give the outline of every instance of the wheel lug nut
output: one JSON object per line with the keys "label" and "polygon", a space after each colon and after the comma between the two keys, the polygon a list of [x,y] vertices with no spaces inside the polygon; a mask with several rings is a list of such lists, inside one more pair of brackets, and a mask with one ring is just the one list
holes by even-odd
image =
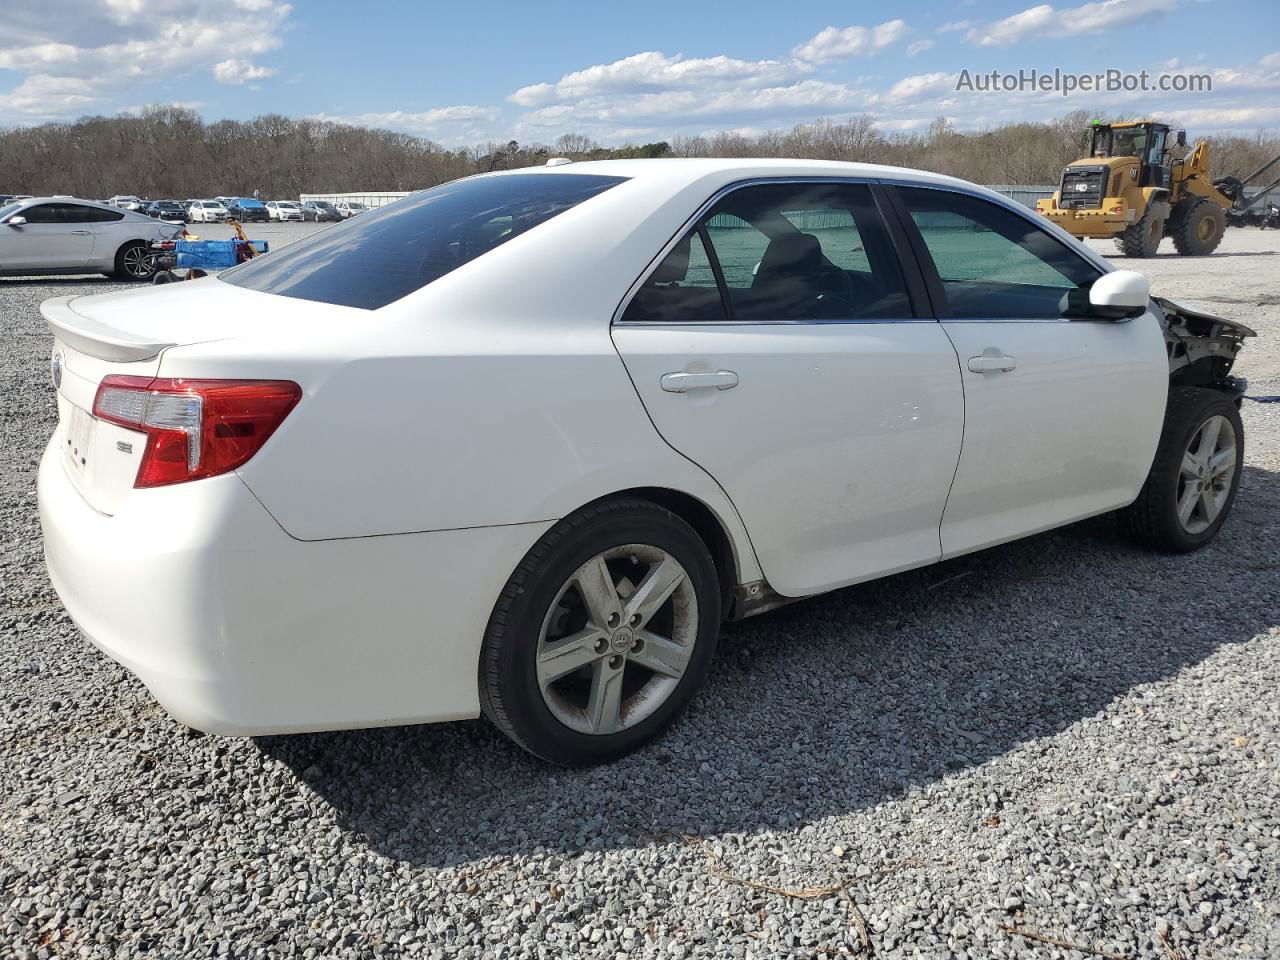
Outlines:
{"label": "wheel lug nut", "polygon": [[619,655],[614,655],[609,660],[609,668],[616,670],[622,666],[623,658]]}
{"label": "wheel lug nut", "polygon": [[643,645],[643,640],[637,637],[634,641],[631,648],[632,652],[638,652],[642,649]]}
{"label": "wheel lug nut", "polygon": [[638,626],[641,621],[641,615],[637,613],[633,615],[630,619],[630,624],[633,626]]}
{"label": "wheel lug nut", "polygon": [[617,626],[620,621],[620,615],[616,612],[610,614],[608,618],[608,624],[611,628]]}
{"label": "wheel lug nut", "polygon": [[600,638],[595,641],[594,648],[597,653],[602,653],[608,648],[608,641],[604,638]]}

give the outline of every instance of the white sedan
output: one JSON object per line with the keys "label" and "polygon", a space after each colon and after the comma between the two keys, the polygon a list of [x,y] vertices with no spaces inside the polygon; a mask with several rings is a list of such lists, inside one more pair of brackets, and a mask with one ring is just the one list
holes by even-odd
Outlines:
{"label": "white sedan", "polygon": [[296,221],[300,222],[304,219],[300,203],[293,201],[267,201],[265,205],[270,220],[277,221]]}
{"label": "white sedan", "polygon": [[68,198],[28,198],[0,206],[0,276],[15,276],[104,273],[122,280],[138,281],[151,279],[155,272],[155,263],[150,248],[150,242],[170,239],[182,230],[182,224],[163,223],[151,217],[105,204]]}
{"label": "white sedan", "polygon": [[1192,551],[1214,538],[1230,511],[1242,467],[1241,382],[1228,374],[1248,329],[1150,297],[1143,276],[1119,270],[1016,203],[960,180],[906,170],[813,161],[658,160],[581,163],[479,176],[421,192],[213,277],[145,291],[47,301],[60,420],[38,474],[48,572],[68,611],[87,637],[138,676],[175,718],[199,730],[244,735],[488,717],[523,747],[553,762],[578,765],[613,758],[651,738],[687,704],[709,671],[721,623],[839,587],[929,564],[1113,510],[1132,537],[1163,550]]}
{"label": "white sedan", "polygon": [[348,219],[368,211],[368,207],[361,203],[353,201],[338,201],[334,206],[342,218]]}

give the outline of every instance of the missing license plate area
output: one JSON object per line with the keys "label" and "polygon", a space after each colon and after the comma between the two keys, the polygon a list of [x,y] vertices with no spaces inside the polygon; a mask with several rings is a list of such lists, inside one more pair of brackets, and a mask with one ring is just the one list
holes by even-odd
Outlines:
{"label": "missing license plate area", "polygon": [[76,473],[83,474],[87,467],[87,459],[94,421],[89,414],[77,407],[71,406],[68,415],[63,424],[63,454],[66,461]]}

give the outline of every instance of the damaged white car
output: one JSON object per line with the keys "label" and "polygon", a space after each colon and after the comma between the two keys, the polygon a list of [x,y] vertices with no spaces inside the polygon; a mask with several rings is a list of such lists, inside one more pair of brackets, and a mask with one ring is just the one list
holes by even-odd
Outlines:
{"label": "damaged white car", "polygon": [[195,728],[229,734],[263,734],[487,716],[524,748],[559,764],[600,762],[639,746],[677,716],[707,675],[722,620],[992,546],[1109,511],[1141,542],[1169,551],[1195,550],[1218,533],[1237,494],[1244,440],[1232,363],[1249,329],[1150,297],[1145,278],[1112,265],[1016,203],[967,183],[927,173],[855,164],[777,160],[663,160],[574,163],[473,177],[413,195],[210,278],[134,293],[48,300],[60,421],[39,469],[39,497],[49,574],[70,615],[93,642],[137,674],[172,715]]}

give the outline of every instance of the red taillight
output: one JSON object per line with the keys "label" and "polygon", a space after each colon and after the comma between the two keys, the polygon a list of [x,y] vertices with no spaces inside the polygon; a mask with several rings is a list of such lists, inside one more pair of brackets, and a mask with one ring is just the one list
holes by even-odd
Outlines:
{"label": "red taillight", "polygon": [[290,381],[236,380],[191,380],[113,375],[102,379],[94,401],[93,416],[148,435],[134,487],[153,487],[214,476],[240,467],[258,451],[300,399],[301,387]]}

